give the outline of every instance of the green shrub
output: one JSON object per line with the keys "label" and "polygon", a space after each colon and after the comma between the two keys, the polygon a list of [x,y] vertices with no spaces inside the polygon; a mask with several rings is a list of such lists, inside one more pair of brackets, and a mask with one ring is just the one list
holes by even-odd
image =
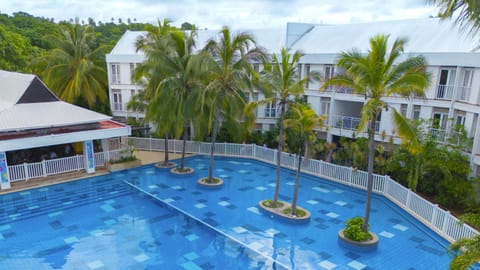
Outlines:
{"label": "green shrub", "polygon": [[[269,200],[271,199],[267,200],[266,200],[262,202],[262,205],[269,208],[274,208],[273,205],[273,200]],[[284,206],[284,203],[279,201],[277,201],[276,208],[280,208]]]}
{"label": "green shrub", "polygon": [[361,217],[353,217],[345,222],[346,226],[344,230],[344,236],[348,239],[359,242],[373,239],[372,235],[370,233],[362,231],[363,218]]}
{"label": "green shrub", "polygon": [[[306,212],[298,208],[296,208],[296,217],[304,217],[308,214]],[[289,207],[283,210],[283,214],[290,215],[291,213],[291,208]]]}

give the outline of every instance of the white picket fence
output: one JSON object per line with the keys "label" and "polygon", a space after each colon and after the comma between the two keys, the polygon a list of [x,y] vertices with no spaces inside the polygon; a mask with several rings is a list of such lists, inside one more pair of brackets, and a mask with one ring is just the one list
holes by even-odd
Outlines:
{"label": "white picket fence", "polygon": [[[417,219],[441,235],[446,239],[452,242],[464,238],[469,238],[478,234],[476,230],[466,224],[461,222],[447,211],[421,197],[414,192],[393,180],[387,175],[380,175],[374,174],[373,188],[373,192],[384,196],[391,201],[405,210]],[[302,171],[308,173],[336,182],[364,190],[367,188],[367,172],[354,169],[350,167],[342,166],[329,163],[322,161],[311,159],[302,165]],[[276,164],[277,154],[277,150],[267,148],[255,145],[224,143],[215,143],[215,154],[218,155],[253,158],[267,163]],[[129,137],[129,144],[134,146],[137,150],[156,151],[164,151],[164,139],[142,138]],[[210,143],[192,141],[187,141],[186,148],[186,153],[197,154],[209,154],[211,147]],[[295,169],[297,160],[296,155],[283,152],[281,156],[281,165],[288,168]],[[179,153],[182,151],[182,140],[168,140],[168,148],[170,152]]]}
{"label": "white picket fence", "polygon": [[[8,166],[10,181],[15,182],[32,179],[33,178],[45,177],[58,174],[83,170],[85,166],[84,163],[84,155],[77,155],[75,156],[48,160],[44,160],[40,162],[32,163],[25,163],[17,165]],[[125,156],[126,149],[117,149],[109,151],[95,153],[94,158],[96,167],[104,166],[107,161],[112,161],[119,160],[124,154]]]}

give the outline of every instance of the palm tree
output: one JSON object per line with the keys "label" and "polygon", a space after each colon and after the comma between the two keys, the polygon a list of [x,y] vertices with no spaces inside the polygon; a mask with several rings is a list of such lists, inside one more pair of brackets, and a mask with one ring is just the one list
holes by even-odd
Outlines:
{"label": "palm tree", "polygon": [[473,0],[427,0],[427,3],[435,5],[440,8],[439,16],[443,19],[450,18],[457,15],[456,19],[456,23],[458,23],[462,29],[468,30],[470,33],[475,34],[480,30],[480,2]]}
{"label": "palm tree", "polygon": [[[135,100],[132,101],[133,104],[129,104],[133,109],[136,106],[145,113],[145,121],[156,124],[157,129],[156,133],[164,137],[165,146],[163,166],[168,166],[172,165],[169,161],[169,156],[168,141],[169,135],[175,123],[175,115],[172,106],[176,101],[174,96],[165,94],[164,92],[160,92],[161,88],[161,83],[165,78],[162,62],[165,57],[165,52],[169,50],[169,41],[168,36],[172,29],[169,24],[169,20],[164,20],[163,23],[159,20],[157,25],[147,27],[147,34],[139,38],[136,42],[136,46],[137,50],[142,50],[146,56],[146,61],[140,64],[134,71],[133,80],[141,84],[145,84],[145,92],[138,96],[140,102],[135,105]],[[141,103],[145,103],[144,107]]]}
{"label": "palm tree", "polygon": [[[398,63],[399,58],[403,52],[406,39],[396,39],[389,50],[387,35],[377,35],[370,39],[370,48],[365,55],[355,49],[350,52],[342,52],[335,65],[345,70],[345,74],[338,75],[326,81],[320,89],[323,90],[330,86],[350,87],[356,94],[365,95],[365,101],[361,113],[361,118],[358,127],[358,132],[362,132],[368,123],[368,137],[369,141],[368,152],[368,171],[367,194],[362,230],[366,232],[368,228],[373,182],[373,174],[376,124],[377,118],[383,109],[390,109],[384,99],[391,96],[397,96],[408,97],[414,94],[423,96],[426,88],[429,83],[429,75],[426,71],[426,62],[422,56],[410,57]],[[394,116],[394,123],[397,127],[398,133],[402,138],[407,138],[412,141],[418,141],[411,129],[405,128],[406,119],[392,107]]]}
{"label": "palm tree", "polygon": [[188,124],[193,122],[199,113],[198,106],[195,105],[202,86],[201,78],[205,75],[202,68],[201,62],[203,54],[192,54],[195,47],[195,30],[188,33],[176,30],[168,33],[169,44],[159,62],[163,74],[163,78],[158,85],[159,97],[161,100],[163,96],[172,97],[173,101],[170,105],[175,116],[175,126],[174,133],[175,137],[182,137],[183,141],[181,163],[179,170],[184,172],[185,160],[185,155]]}
{"label": "palm tree", "polygon": [[307,74],[303,79],[299,79],[297,68],[300,60],[303,55],[300,51],[296,51],[292,56],[286,48],[282,48],[280,58],[274,55],[270,62],[268,59],[263,61],[264,70],[262,72],[267,93],[271,93],[271,97],[267,97],[260,101],[251,103],[247,108],[247,114],[251,115],[252,109],[259,105],[272,103],[279,107],[280,111],[279,122],[279,131],[277,155],[276,160],[277,164],[276,173],[276,182],[275,191],[271,207],[277,207],[280,183],[281,155],[283,150],[284,140],[284,124],[286,109],[288,105],[295,100],[291,98],[297,98],[304,94],[306,82],[317,80],[318,76],[314,73]]}
{"label": "palm tree", "polygon": [[298,157],[297,168],[294,187],[293,196],[291,206],[291,216],[297,216],[297,207],[298,193],[299,179],[301,171],[302,155],[302,149],[305,149],[305,156],[307,156],[310,150],[310,146],[312,142],[316,139],[316,135],[314,129],[319,127],[322,125],[324,118],[317,116],[314,110],[305,104],[296,104],[291,107],[292,111],[292,118],[285,120],[285,128],[293,128],[298,136]]}
{"label": "palm tree", "polygon": [[77,17],[74,24],[65,24],[61,25],[61,37],[52,37],[55,47],[45,55],[38,58],[33,61],[33,66],[43,75],[45,83],[63,100],[72,103],[86,103],[89,108],[93,108],[96,103],[107,103],[107,97],[106,91],[107,87],[107,76],[105,68],[105,60],[106,46],[101,46],[95,49],[93,47],[95,33],[92,27],[88,25],[80,25]]}
{"label": "palm tree", "polygon": [[258,61],[259,57],[263,56],[263,51],[259,48],[255,47],[255,40],[250,34],[242,33],[231,35],[229,28],[225,27],[219,33],[221,38],[217,40],[212,39],[208,41],[204,48],[204,52],[208,53],[210,60],[206,62],[208,73],[206,77],[208,84],[205,88],[199,102],[201,103],[203,112],[208,115],[208,124],[209,128],[212,132],[212,142],[207,183],[213,182],[213,164],[215,143],[218,127],[224,122],[228,125],[233,126],[241,120],[241,116],[246,103],[246,91],[252,90],[252,84],[251,75],[253,72],[252,62]]}

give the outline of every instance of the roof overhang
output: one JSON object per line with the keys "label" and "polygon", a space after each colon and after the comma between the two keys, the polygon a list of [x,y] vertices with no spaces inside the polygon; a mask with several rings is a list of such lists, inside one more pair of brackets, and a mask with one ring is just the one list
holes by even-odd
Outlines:
{"label": "roof overhang", "polygon": [[0,140],[0,152],[42,147],[53,145],[55,145],[92,140],[103,139],[115,137],[127,136],[131,135],[131,131],[130,126],[124,125],[110,120],[101,122],[101,128],[97,129],[74,132],[51,134],[40,136],[18,138],[14,139]]}

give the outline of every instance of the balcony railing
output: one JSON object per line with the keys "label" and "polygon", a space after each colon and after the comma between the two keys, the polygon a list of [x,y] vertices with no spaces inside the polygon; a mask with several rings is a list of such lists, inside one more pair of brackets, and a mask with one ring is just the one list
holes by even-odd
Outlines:
{"label": "balcony railing", "polygon": [[471,139],[467,138],[463,133],[458,131],[452,130],[449,133],[448,131],[444,129],[430,128],[429,130],[431,138],[434,140],[439,143],[446,144],[454,145],[463,148],[464,150],[471,151]]}
{"label": "balcony railing", "polygon": [[470,91],[471,87],[463,86],[461,86],[459,87],[458,100],[464,101],[468,101],[469,95],[470,95]]}
{"label": "balcony railing", "polygon": [[444,85],[440,84],[437,88],[436,98],[441,99],[452,99],[453,95],[454,85]]}
{"label": "balcony railing", "polygon": [[[337,115],[333,115],[330,119],[330,126],[336,128],[349,130],[353,130],[353,131],[357,130],[357,128],[360,122],[360,118],[347,116]],[[380,121],[376,121],[376,131],[377,133],[380,129]]]}
{"label": "balcony railing", "polygon": [[121,103],[115,103],[117,102],[113,103],[113,110],[116,111],[122,111],[123,109],[123,104]]}
{"label": "balcony railing", "polygon": [[274,118],[278,115],[277,114],[276,108],[266,108],[265,111],[265,117],[268,118]]}

